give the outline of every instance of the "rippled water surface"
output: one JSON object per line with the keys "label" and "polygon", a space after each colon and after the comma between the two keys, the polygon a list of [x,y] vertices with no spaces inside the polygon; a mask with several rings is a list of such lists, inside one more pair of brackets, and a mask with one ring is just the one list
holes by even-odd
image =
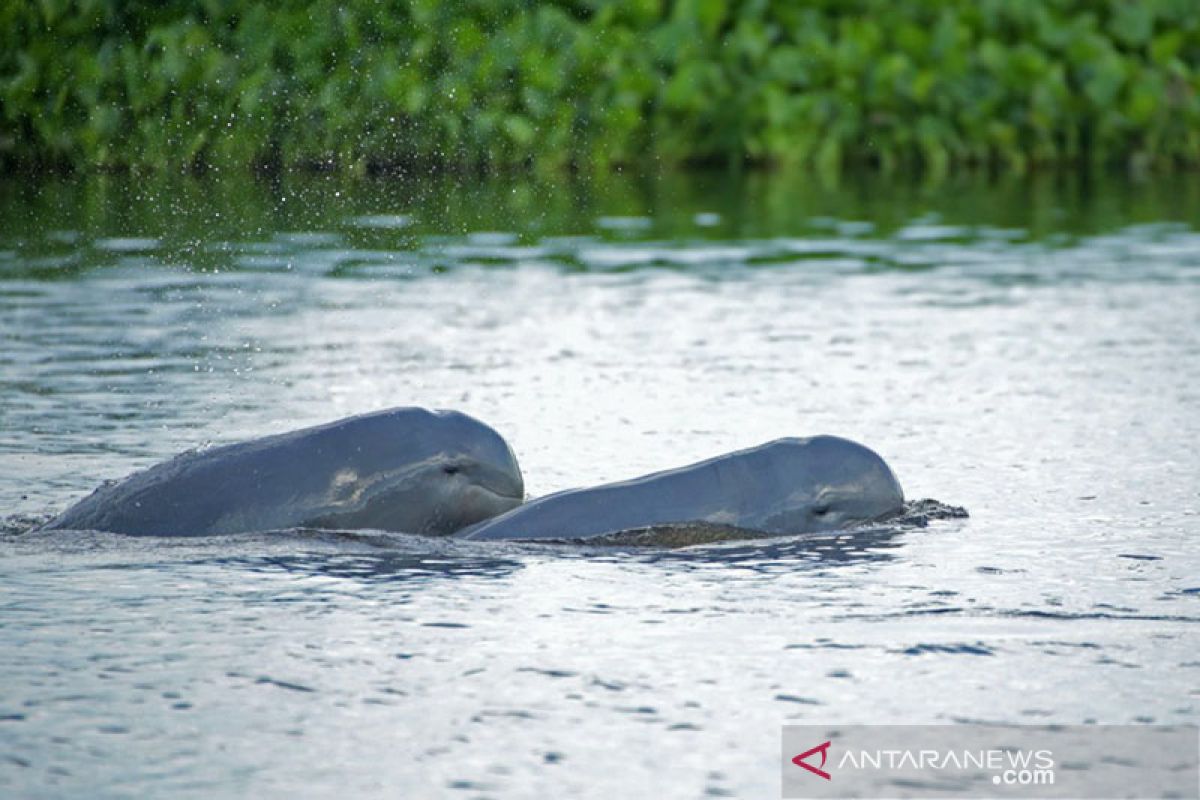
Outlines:
{"label": "rippled water surface", "polygon": [[[13,796],[776,797],[781,723],[986,721],[1196,723],[1200,718],[1200,233],[1200,188],[1192,178],[1137,184],[1028,182],[917,187],[701,177],[594,185],[367,182],[96,179],[0,185],[0,793]],[[167,540],[27,532],[96,485],[195,445],[233,441],[393,405],[456,407],[490,422],[514,444],[533,495],[677,465],[785,435],[835,433],[868,443],[890,462],[908,494],[966,506],[972,517],[914,529],[662,551],[296,535]]]}

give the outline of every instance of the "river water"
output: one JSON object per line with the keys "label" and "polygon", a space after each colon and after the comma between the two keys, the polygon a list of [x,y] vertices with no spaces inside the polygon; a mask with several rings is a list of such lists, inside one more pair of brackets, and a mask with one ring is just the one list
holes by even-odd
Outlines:
{"label": "river water", "polygon": [[[1145,183],[1048,179],[921,186],[877,179],[826,186],[804,178],[697,175],[640,180],[479,182],[454,176],[412,181],[97,178],[0,184],[0,794],[18,797],[778,797],[780,725],[803,723],[1197,723],[1200,715],[1200,252],[1200,183],[1186,176]],[[493,424],[515,447],[531,495],[664,469],[782,436],[836,433],[868,444],[890,462],[907,493],[967,507],[970,519],[936,521],[927,528],[669,550],[363,539],[305,534],[177,540],[28,531],[97,485],[195,445],[234,441],[398,404],[458,408]]]}

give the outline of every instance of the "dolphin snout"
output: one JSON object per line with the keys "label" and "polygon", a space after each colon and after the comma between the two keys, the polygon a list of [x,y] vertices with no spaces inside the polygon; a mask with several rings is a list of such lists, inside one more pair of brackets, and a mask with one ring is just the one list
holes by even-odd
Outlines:
{"label": "dolphin snout", "polygon": [[480,463],[474,477],[477,485],[495,495],[520,502],[524,501],[524,486],[522,477],[519,471],[507,466],[498,466],[484,463]]}

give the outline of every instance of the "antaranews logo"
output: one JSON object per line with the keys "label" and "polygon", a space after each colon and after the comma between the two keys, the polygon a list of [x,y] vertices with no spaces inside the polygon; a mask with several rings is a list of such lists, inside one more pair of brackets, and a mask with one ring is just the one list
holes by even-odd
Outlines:
{"label": "antaranews logo", "polygon": [[[827,740],[823,743],[807,750],[792,758],[792,763],[808,771],[813,774],[826,780],[831,780],[831,775],[822,768],[826,765],[828,751],[832,742]],[[804,760],[813,756],[819,752],[821,757],[819,766],[813,766]]]}
{"label": "antaranews logo", "polygon": [[780,755],[781,797],[792,799],[889,798],[938,795],[983,800],[1047,800],[1058,797],[1098,800],[1126,797],[1165,797],[1200,800],[1200,729],[1193,725],[1031,725],[974,723],[912,726],[888,725],[783,725]]}

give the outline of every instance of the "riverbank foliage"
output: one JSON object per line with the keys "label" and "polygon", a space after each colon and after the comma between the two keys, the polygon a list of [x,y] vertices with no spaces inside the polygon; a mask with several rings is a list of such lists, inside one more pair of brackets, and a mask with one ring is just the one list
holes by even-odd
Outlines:
{"label": "riverbank foliage", "polygon": [[20,2],[0,2],[0,157],[8,167],[320,167],[369,171],[437,166],[500,169],[526,165],[595,169],[621,165],[717,162],[815,166],[825,171],[865,163],[888,169],[915,166],[935,173],[972,165],[1014,168],[1081,163],[1159,166],[1200,164],[1200,17],[1195,0],[626,0],[287,1],[269,5],[245,0],[43,0]]}

